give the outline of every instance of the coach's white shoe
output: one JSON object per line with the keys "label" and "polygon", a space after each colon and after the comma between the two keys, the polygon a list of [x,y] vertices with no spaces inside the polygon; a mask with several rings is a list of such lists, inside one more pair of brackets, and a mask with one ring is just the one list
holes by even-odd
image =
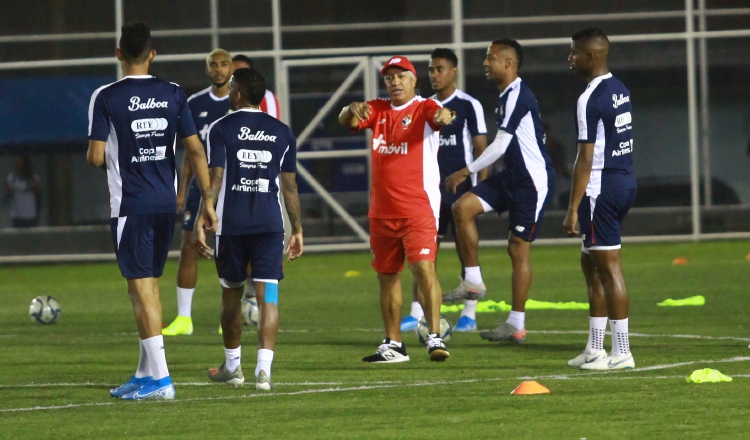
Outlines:
{"label": "coach's white shoe", "polygon": [[607,354],[604,349],[596,351],[593,355],[587,355],[586,353],[582,353],[567,362],[568,366],[575,367],[580,367],[587,363],[594,362],[598,360],[603,357],[606,358]]}
{"label": "coach's white shoe", "polygon": [[595,361],[581,365],[580,369],[585,370],[614,370],[631,369],[635,368],[635,364],[633,356],[630,353],[622,358],[613,354],[610,354]]}

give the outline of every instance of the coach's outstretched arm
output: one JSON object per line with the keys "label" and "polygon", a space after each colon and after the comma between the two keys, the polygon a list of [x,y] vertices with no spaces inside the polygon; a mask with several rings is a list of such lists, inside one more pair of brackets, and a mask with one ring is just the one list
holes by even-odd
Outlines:
{"label": "coach's outstretched arm", "polygon": [[205,229],[209,231],[215,231],[218,220],[214,207],[216,198],[210,193],[210,181],[206,155],[202,144],[197,135],[192,135],[182,140],[190,166],[197,181],[202,197],[205,202],[204,210],[202,212],[205,220],[204,225]]}
{"label": "coach's outstretched arm", "polygon": [[342,109],[338,119],[340,124],[351,129],[356,130],[359,126],[359,122],[366,120],[371,116],[371,109],[370,105],[364,102],[353,102]]}
{"label": "coach's outstretched arm", "polygon": [[288,254],[288,261],[292,261],[302,255],[303,251],[303,231],[301,221],[301,211],[297,185],[296,180],[296,173],[284,172],[280,172],[281,182],[281,188],[288,216],[291,224],[292,232],[286,248],[284,252]]}

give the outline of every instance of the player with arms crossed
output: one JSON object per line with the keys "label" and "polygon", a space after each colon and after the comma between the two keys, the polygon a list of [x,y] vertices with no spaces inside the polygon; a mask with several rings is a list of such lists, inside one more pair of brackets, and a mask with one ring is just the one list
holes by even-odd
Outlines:
{"label": "player with arms crossed", "polygon": [[[573,172],[570,200],[562,230],[570,237],[580,232],[575,228],[578,220],[583,240],[581,258],[581,266],[587,285],[590,307],[590,330],[588,342],[583,353],[569,361],[568,365],[587,370],[610,370],[635,368],[635,363],[629,347],[628,324],[629,299],[622,271],[620,227],[635,199],[637,188],[633,165],[632,107],[629,90],[607,68],[609,41],[602,29],[588,28],[573,34],[568,62],[572,71],[588,80],[587,88],[578,99],[577,112],[578,150]],[[608,355],[603,347],[604,338],[608,317],[612,334],[612,350]]]}
{"label": "player with arms crossed", "polygon": [[[193,231],[201,196],[189,162],[186,157],[183,161],[177,197],[177,213],[184,211],[182,226],[182,241],[177,274],[177,295],[178,315],[172,323],[161,331],[164,336],[189,335],[193,334],[193,324],[191,316],[192,301],[197,281],[197,255],[194,245]],[[209,125],[229,112],[228,83],[234,69],[230,53],[223,49],[215,49],[206,57],[206,74],[212,80],[212,85],[188,98],[188,103],[201,141],[205,144]]]}
{"label": "player with arms crossed", "polygon": [[[474,159],[480,156],[487,146],[485,117],[481,103],[463,91],[456,89],[455,83],[458,72],[458,60],[453,51],[446,48],[438,48],[433,51],[429,64],[429,74],[432,90],[437,93],[431,97],[449,109],[455,116],[454,121],[440,129],[438,160],[440,172],[441,203],[439,213],[438,240],[438,249],[442,238],[450,227],[461,264],[461,281],[464,277],[463,264],[458,247],[457,236],[451,210],[452,204],[478,182],[487,178],[488,167],[472,175],[459,185],[455,193],[446,191],[443,182],[451,174],[465,167]],[[453,330],[461,332],[476,330],[476,300],[467,299],[462,314]],[[418,286],[415,279],[413,286],[413,299],[410,315],[405,316],[401,322],[401,332],[416,328],[418,321],[424,314],[418,299]],[[443,301],[451,300],[452,294],[443,295]]]}
{"label": "player with arms crossed", "polygon": [[[300,205],[296,182],[296,140],[290,128],[258,109],[265,90],[265,80],[258,71],[238,68],[230,81],[230,101],[234,112],[214,122],[209,129],[207,145],[211,172],[211,195],[218,193],[217,213],[219,218],[216,234],[216,266],[222,288],[222,310],[221,317],[226,361],[218,368],[208,369],[209,379],[237,386],[245,382],[241,367],[241,336],[243,324],[241,309],[244,282],[248,278],[247,267],[251,263],[250,277],[254,282],[260,314],[258,329],[259,349],[255,375],[256,390],[271,390],[271,369],[278,326],[278,283],[283,278],[282,263],[283,252],[288,252],[288,261],[294,260],[303,253],[303,234],[300,217]],[[284,229],[278,191],[283,192],[292,227],[292,232],[286,251],[284,247]],[[208,258],[212,252],[206,244],[200,217],[196,225],[196,248],[202,256]]]}
{"label": "player with arms crossed", "polygon": [[429,334],[426,342],[430,359],[434,361],[444,361],[450,356],[439,334],[439,313],[441,302],[441,289],[436,277],[435,266],[438,212],[440,206],[439,171],[437,160],[440,127],[452,122],[451,112],[432,99],[426,99],[415,95],[416,69],[405,56],[393,56],[381,70],[390,99],[379,99],[366,102],[355,102],[343,108],[339,116],[339,123],[353,130],[372,129],[372,180],[370,202],[370,243],[373,254],[372,264],[378,275],[381,311],[385,328],[386,338],[373,355],[363,358],[363,362],[386,363],[409,361],[409,357],[401,337],[400,316],[402,293],[400,274],[406,257],[419,287],[420,303],[425,311]]}
{"label": "player with arms crossed", "polygon": [[488,49],[484,65],[488,80],[496,84],[500,92],[495,118],[499,130],[495,139],[480,157],[466,167],[449,176],[445,184],[449,191],[454,191],[467,176],[491,165],[504,154],[505,169],[480,183],[453,204],[453,215],[456,222],[459,242],[466,275],[460,290],[453,291],[453,298],[480,299],[486,294],[486,288],[482,280],[478,257],[478,239],[475,219],[480,214],[494,210],[499,214],[508,211],[510,232],[507,251],[512,263],[512,309],[506,322],[495,329],[479,332],[482,339],[525,343],[525,305],[532,279],[530,256],[531,245],[539,231],[545,208],[549,203],[554,188],[555,176],[550,157],[545,147],[544,134],[536,98],[530,88],[517,75],[523,61],[522,48],[516,40],[501,39],[492,42]]}
{"label": "player with arms crossed", "polygon": [[[162,332],[162,310],[158,284],[168,253],[173,234],[176,214],[176,184],[175,149],[177,137],[181,138],[191,167],[194,171],[203,196],[213,202],[209,192],[209,176],[202,144],[198,138],[185,94],[179,86],[148,75],[148,69],[156,53],[152,48],[149,28],[143,22],[124,25],[116,53],[126,76],[117,82],[98,88],[92,95],[89,111],[89,146],[86,159],[91,166],[100,167],[106,164],[111,208],[111,231],[119,268],[126,279],[140,338],[140,358],[135,375],[123,385],[110,391],[112,396],[128,400],[153,399],[173,399],[175,393],[166,362]],[[210,230],[215,227],[216,215],[212,207],[204,211],[205,223]]]}

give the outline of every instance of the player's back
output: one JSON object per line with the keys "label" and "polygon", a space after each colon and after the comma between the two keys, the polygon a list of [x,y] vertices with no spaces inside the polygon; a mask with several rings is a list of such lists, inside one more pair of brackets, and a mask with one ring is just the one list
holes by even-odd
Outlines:
{"label": "player's back", "polygon": [[279,176],[281,172],[296,172],[296,140],[290,128],[281,122],[257,109],[241,109],[214,122],[210,127],[207,146],[209,157],[209,167],[224,167],[224,183],[218,197],[217,212],[219,219],[217,235],[237,235],[284,231],[281,206],[279,200],[280,180]]}
{"label": "player's back", "polygon": [[577,120],[578,130],[578,142],[595,143],[591,177],[587,194],[596,194],[613,190],[635,188],[636,184],[633,166],[633,142],[632,105],[629,91],[619,79],[609,73],[593,79],[578,100]]}
{"label": "player's back", "polygon": [[186,104],[185,94],[178,85],[161,80],[149,75],[127,76],[114,83],[102,87],[92,94],[89,112],[90,120],[89,135],[90,139],[106,141],[106,160],[111,201],[112,217],[149,213],[175,212],[176,206],[175,146],[177,134],[182,138],[195,134],[195,127]]}

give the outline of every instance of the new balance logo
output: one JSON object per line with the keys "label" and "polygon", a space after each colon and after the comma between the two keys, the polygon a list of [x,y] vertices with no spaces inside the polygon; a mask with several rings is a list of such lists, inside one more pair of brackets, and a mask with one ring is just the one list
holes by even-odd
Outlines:
{"label": "new balance logo", "polygon": [[420,255],[429,255],[430,253],[430,249],[428,248],[424,248],[420,250]]}
{"label": "new balance logo", "polygon": [[396,358],[396,354],[391,351],[388,351],[382,354],[383,358],[389,360],[394,359]]}

